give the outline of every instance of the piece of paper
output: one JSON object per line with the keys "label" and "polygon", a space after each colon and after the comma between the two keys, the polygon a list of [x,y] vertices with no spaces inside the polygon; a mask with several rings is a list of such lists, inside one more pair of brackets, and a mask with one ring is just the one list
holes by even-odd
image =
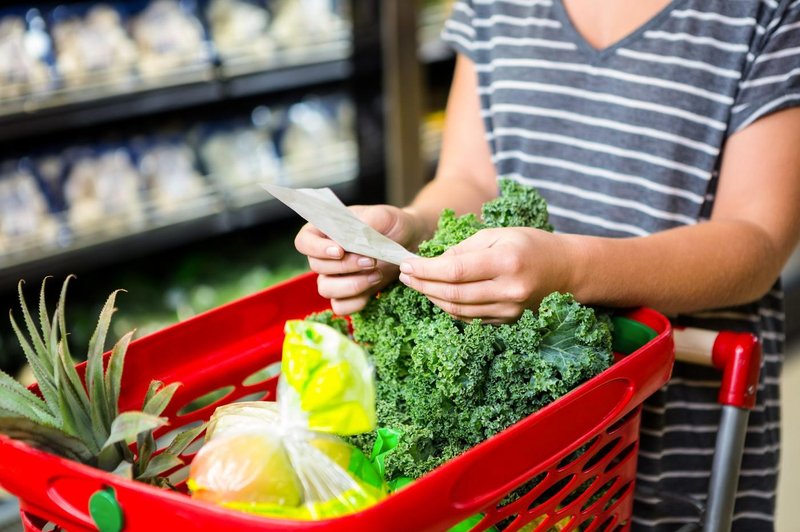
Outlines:
{"label": "piece of paper", "polygon": [[330,188],[314,189],[294,189],[266,183],[262,183],[262,187],[273,196],[285,204],[347,251],[398,265],[405,260],[418,257],[396,242],[378,232],[357,218],[341,201]]}

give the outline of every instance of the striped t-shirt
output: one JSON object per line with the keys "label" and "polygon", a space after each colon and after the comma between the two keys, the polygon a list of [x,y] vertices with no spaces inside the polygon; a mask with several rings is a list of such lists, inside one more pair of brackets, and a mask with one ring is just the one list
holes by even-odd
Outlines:
{"label": "striped t-shirt", "polygon": [[[620,237],[641,236],[706,220],[712,211],[721,155],[727,137],[768,114],[800,103],[800,0],[673,0],[663,11],[625,38],[602,50],[593,49],[574,28],[560,0],[459,0],[443,32],[444,39],[474,62],[479,80],[479,95],[487,135],[498,176],[508,176],[538,188],[548,202],[552,223],[559,232]],[[637,484],[665,492],[705,498],[720,411],[716,399],[720,379],[713,370],[677,363],[670,384],[649,400],[643,410]],[[674,318],[675,323],[715,329],[750,330],[761,336],[765,355],[756,409],[751,413],[734,515],[734,530],[746,531],[772,530],[779,451],[779,384],[783,347],[783,315],[780,283],[757,303]],[[698,519],[688,508],[642,496],[637,497],[633,528],[670,531]]]}

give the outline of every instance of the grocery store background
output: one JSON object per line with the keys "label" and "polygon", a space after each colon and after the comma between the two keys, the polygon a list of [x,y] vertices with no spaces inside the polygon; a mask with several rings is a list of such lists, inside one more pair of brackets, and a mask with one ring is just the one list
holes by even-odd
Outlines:
{"label": "grocery store background", "polygon": [[[293,186],[330,186],[346,203],[386,201],[399,204],[409,199],[435,169],[447,91],[455,57],[437,38],[450,2],[397,0],[215,0],[53,1],[37,3],[0,0],[0,308],[14,308],[17,279],[26,278],[31,297],[44,275],[55,276],[54,287],[68,273],[78,274],[67,305],[75,343],[87,342],[103,298],[115,288],[124,288],[112,333],[117,337],[134,328],[142,335],[300,273],[306,266],[291,244],[300,221],[258,187],[263,180]],[[786,271],[790,353],[785,378],[785,427],[779,532],[798,530],[800,508],[790,502],[800,490],[800,341],[800,258],[795,258]],[[6,319],[0,322],[0,369],[30,379]],[[0,531],[19,529],[14,500],[0,493]]]}

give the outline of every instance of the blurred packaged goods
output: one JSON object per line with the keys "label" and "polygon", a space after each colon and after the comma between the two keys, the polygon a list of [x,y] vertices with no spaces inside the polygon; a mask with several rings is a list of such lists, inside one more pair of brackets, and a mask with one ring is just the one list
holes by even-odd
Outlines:
{"label": "blurred packaged goods", "polygon": [[198,67],[210,65],[211,61],[210,47],[205,35],[205,31],[196,13],[196,6],[191,2],[172,0],[154,0],[144,9],[132,18],[130,27],[132,36],[139,53],[138,68],[143,78],[149,79],[173,75],[176,69],[188,67]]}
{"label": "blurred packaged goods", "polygon": [[147,190],[152,211],[162,218],[169,220],[195,216],[199,213],[205,213],[211,209],[212,200],[209,196],[209,189],[205,179],[198,170],[195,152],[182,135],[173,135],[146,140],[134,140],[134,144],[146,143],[140,149],[138,169]]}
{"label": "blurred packaged goods", "polygon": [[344,19],[341,15],[342,3],[331,0],[274,0],[272,3],[275,15],[271,28],[271,35],[279,45],[288,48],[322,42],[330,40],[347,27]]}
{"label": "blurred packaged goods", "polygon": [[320,167],[328,168],[332,171],[348,171],[357,159],[357,143],[355,137],[354,106],[347,100],[334,101],[310,98],[291,106],[288,111],[285,130],[280,147],[290,185],[317,186],[320,182],[320,175],[313,170]]}
{"label": "blurred packaged goods", "polygon": [[284,66],[348,57],[351,45],[351,28],[345,2],[334,0],[208,0],[135,0],[130,2],[89,2],[67,3],[50,8],[22,4],[0,8],[0,100],[0,114],[11,114],[149,90],[216,79],[223,81],[240,75],[261,72]]}
{"label": "blurred packaged goods", "polygon": [[6,162],[0,173],[0,267],[85,246],[96,244],[166,226],[272,201],[259,184],[266,181],[293,186],[326,186],[355,179],[358,169],[353,103],[339,93],[308,97],[297,102],[270,107],[258,106],[247,115],[203,123],[180,122],[150,134],[138,134],[114,140],[99,138]]}
{"label": "blurred packaged goods", "polygon": [[121,145],[96,149],[90,147],[67,151],[64,156],[68,158],[68,168],[63,188],[67,219],[70,227],[75,234],[89,235],[97,232],[114,235],[123,234],[143,228],[145,223],[145,212],[142,197],[142,180],[127,149]]}
{"label": "blurred packaged goods", "polygon": [[19,245],[28,246],[32,245],[50,247],[55,245],[59,232],[59,223],[51,212],[46,198],[42,192],[28,160],[6,162],[0,169],[0,254],[9,252]]}
{"label": "blurred packaged goods", "polygon": [[238,206],[262,200],[264,192],[258,184],[264,181],[275,182],[290,186],[309,186],[352,179],[357,171],[357,148],[355,136],[354,111],[352,101],[333,95],[325,97],[311,96],[287,107],[275,107],[259,106],[251,112],[249,121],[239,120],[213,126],[202,131],[199,151],[212,179],[228,192],[233,203]]}
{"label": "blurred packaged goods", "polygon": [[264,60],[270,58],[275,51],[275,42],[268,32],[271,20],[271,16],[264,2],[251,2],[244,0],[210,0],[206,10],[206,15],[213,41],[223,61],[243,56]]}
{"label": "blurred packaged goods", "polygon": [[428,62],[443,60],[454,56],[451,48],[440,39],[441,32],[454,4],[454,0],[417,0],[420,5],[418,27],[419,54],[422,60]]}
{"label": "blurred packaged goods", "polygon": [[14,98],[27,94],[34,94],[48,89],[53,80],[52,61],[52,42],[46,31],[44,19],[38,9],[33,8],[17,12],[0,13],[0,99]]}
{"label": "blurred packaged goods", "polygon": [[59,6],[51,13],[52,25],[51,31],[55,42],[57,69],[67,87],[104,84],[117,84],[130,81],[135,72],[138,56],[136,46],[126,32],[122,13],[115,7],[109,4],[100,3],[92,5]]}

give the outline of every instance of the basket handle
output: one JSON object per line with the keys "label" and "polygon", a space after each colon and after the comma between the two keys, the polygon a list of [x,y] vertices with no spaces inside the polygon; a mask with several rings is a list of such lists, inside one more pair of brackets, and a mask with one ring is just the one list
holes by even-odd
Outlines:
{"label": "basket handle", "polygon": [[761,348],[757,337],[750,333],[741,333],[726,331],[720,332],[691,328],[675,328],[674,336],[676,359],[690,363],[712,366],[722,371],[722,380],[718,400],[721,405],[728,405],[750,410],[754,408],[761,364]]}

